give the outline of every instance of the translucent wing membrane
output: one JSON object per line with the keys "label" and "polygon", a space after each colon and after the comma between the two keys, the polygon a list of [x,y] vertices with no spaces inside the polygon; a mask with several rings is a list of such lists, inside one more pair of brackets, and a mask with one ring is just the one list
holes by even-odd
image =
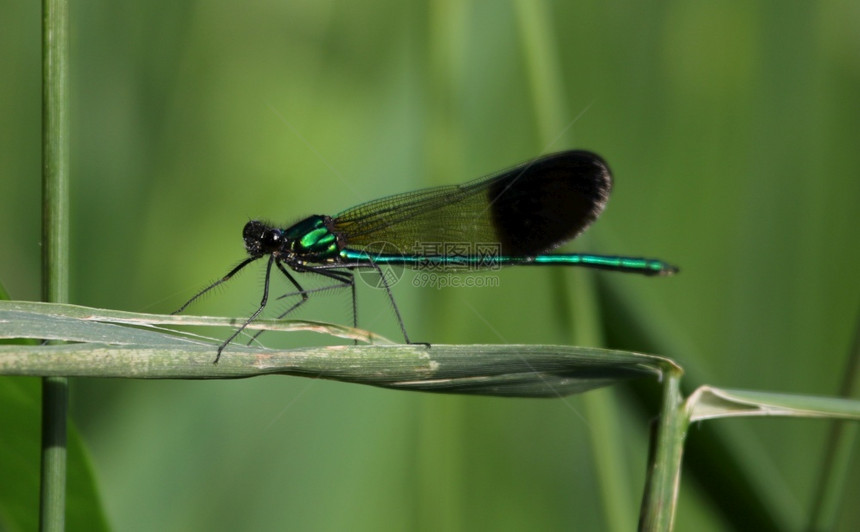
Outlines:
{"label": "translucent wing membrane", "polygon": [[590,152],[577,150],[548,155],[495,174],[462,185],[444,186],[391,196],[366,203],[340,213],[332,222],[332,229],[342,237],[346,248],[382,252],[384,243],[394,244],[405,253],[412,253],[415,246],[427,243],[499,243],[503,255],[515,257],[532,257],[552,249],[579,234],[599,216],[606,204],[612,185],[611,176],[607,165],[600,157]]}

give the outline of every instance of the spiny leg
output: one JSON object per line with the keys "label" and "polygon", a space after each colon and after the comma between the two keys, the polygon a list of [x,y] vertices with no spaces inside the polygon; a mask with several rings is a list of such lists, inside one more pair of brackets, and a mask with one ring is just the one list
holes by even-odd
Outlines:
{"label": "spiny leg", "polygon": [[[394,311],[406,344],[414,344],[409,339],[406,329],[389,284],[383,272],[375,261],[342,263],[334,265],[324,265],[316,266],[311,270],[321,274],[325,270],[337,268],[338,270],[352,270],[358,268],[368,268],[368,262],[372,268],[374,268],[380,276],[382,284],[385,289]],[[415,343],[430,347],[430,344],[425,342],[417,342]],[[355,311],[355,295],[353,295],[353,305]],[[354,279],[353,280],[353,294],[355,294]],[[354,275],[350,271],[349,275]],[[341,274],[346,274],[346,272],[341,272]]]}
{"label": "spiny leg", "polygon": [[251,257],[246,259],[230,271],[223,277],[196,294],[177,310],[170,314],[178,314],[185,310],[189,305],[214,288],[228,281],[237,273],[246,266],[260,257]]}
{"label": "spiny leg", "polygon": [[[353,323],[353,327],[357,329],[358,328],[357,319],[357,304],[356,289],[354,277],[354,273],[350,270],[349,275],[351,289],[352,301]],[[357,339],[354,343],[357,345]]]}
{"label": "spiny leg", "polygon": [[[219,346],[216,357],[213,363],[217,364],[220,358],[222,352],[227,345],[234,339],[253,321],[259,316],[266,306],[269,294],[270,277],[272,264],[276,259],[275,259],[274,255],[270,255],[267,264],[264,285],[264,293],[259,308],[244,322],[242,326],[235,331],[230,337]],[[233,273],[238,270],[234,269]]]}
{"label": "spiny leg", "polygon": [[349,285],[351,289],[352,301],[353,327],[357,329],[357,309],[355,285],[354,273],[349,270],[332,269],[316,267],[306,267],[299,270],[315,273],[338,281],[342,285],[334,285],[323,289],[329,289],[338,288]]}
{"label": "spiny leg", "polygon": [[413,343],[409,339],[407,332],[398,307],[391,291],[390,286],[384,274],[381,269],[375,261],[370,261],[370,263],[380,276],[381,282],[386,291],[393,308],[404,338],[405,343],[409,344]]}
{"label": "spiny leg", "polygon": [[[314,272],[336,280],[343,284],[340,286],[349,285],[351,290],[352,302],[353,328],[357,328],[357,303],[355,283],[354,273],[350,270],[341,271],[337,270],[315,269]],[[358,345],[358,339],[354,340],[354,344]]]}
{"label": "spiny leg", "polygon": [[335,280],[342,283],[340,286],[336,285],[328,288],[337,288],[349,285],[351,289],[352,303],[353,327],[357,329],[357,305],[355,283],[354,273],[349,270],[339,271],[341,270],[312,269],[313,272]]}
{"label": "spiny leg", "polygon": [[[278,297],[278,300],[296,295],[300,295],[301,299],[285,311],[276,317],[276,319],[282,319],[302,305],[309,299],[308,294],[324,291],[341,287],[343,285],[336,285],[306,290],[302,287],[283,265],[279,260],[276,264],[278,268],[293,285],[297,291],[288,293]],[[248,346],[255,341],[265,330],[260,330],[254,334],[248,343]],[[343,280],[338,277],[322,274],[327,277],[333,278],[344,284],[346,284]],[[302,269],[297,270],[304,272],[308,271],[318,273],[311,269]]]}

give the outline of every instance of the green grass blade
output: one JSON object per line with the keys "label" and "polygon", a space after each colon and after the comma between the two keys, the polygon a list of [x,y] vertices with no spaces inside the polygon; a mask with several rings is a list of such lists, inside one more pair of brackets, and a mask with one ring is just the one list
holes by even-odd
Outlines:
{"label": "green grass blade", "polygon": [[290,375],[329,379],[406,390],[479,395],[553,398],[582,392],[634,378],[647,376],[658,377],[663,358],[634,353],[582,347],[518,345],[472,345],[464,346],[435,344],[430,348],[420,345],[366,346],[336,346],[282,350],[235,346],[225,351],[217,365],[212,363],[216,345],[196,345],[181,340],[171,347],[166,341],[147,345],[116,345],[83,343],[53,346],[0,346],[0,374],[41,376],[60,374],[82,377],[196,379],[249,377],[270,374]]}
{"label": "green grass blade", "polygon": [[[91,317],[111,312],[80,307],[70,309],[82,316],[69,318],[69,306],[40,304],[37,311],[23,312],[21,302],[0,303],[0,318],[5,336],[38,337],[51,334],[55,339],[78,342],[73,344],[42,346],[0,346],[0,374],[40,376],[60,375],[102,377],[159,378],[232,378],[271,374],[307,376],[407,390],[501,396],[534,397],[558,397],[588,390],[643,376],[659,377],[665,366],[676,367],[668,359],[635,353],[583,347],[528,345],[405,345],[336,346],[281,350],[230,345],[218,365],[212,364],[217,341],[142,327],[154,322],[173,322],[181,317],[141,315],[132,325],[96,321]],[[122,319],[128,322],[132,314],[124,313]],[[186,318],[205,322],[208,318]],[[268,323],[255,324],[268,329]]]}
{"label": "green grass blade", "polygon": [[860,420],[860,400],[855,400],[832,397],[822,397],[744,390],[734,390],[702,386],[688,398],[687,405],[691,421],[732,417],[773,416],[808,417],[822,417],[838,419],[851,419]]}

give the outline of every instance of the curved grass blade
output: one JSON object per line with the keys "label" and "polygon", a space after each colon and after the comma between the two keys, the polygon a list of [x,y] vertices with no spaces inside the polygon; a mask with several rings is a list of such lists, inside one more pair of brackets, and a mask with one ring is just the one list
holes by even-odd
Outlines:
{"label": "curved grass blade", "polygon": [[[679,369],[669,359],[630,352],[581,347],[536,345],[405,345],[335,346],[279,350],[260,347],[233,347],[217,366],[210,363],[218,341],[183,336],[154,329],[153,324],[190,320],[195,322],[225,324],[224,319],[177,316],[139,315],[64,305],[0,304],[0,336],[51,337],[58,340],[80,342],[66,345],[0,347],[0,375],[52,375],[140,378],[182,378],[186,379],[237,378],[268,374],[307,376],[405,390],[521,397],[559,397],[645,376],[660,377],[667,367]],[[264,329],[284,327],[284,323],[259,322],[254,325]],[[93,321],[97,319],[123,320],[120,324]]]}

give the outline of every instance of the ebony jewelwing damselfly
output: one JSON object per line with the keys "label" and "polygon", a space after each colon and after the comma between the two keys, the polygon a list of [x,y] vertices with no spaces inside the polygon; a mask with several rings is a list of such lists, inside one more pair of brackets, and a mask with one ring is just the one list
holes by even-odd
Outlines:
{"label": "ebony jewelwing damselfly", "polygon": [[[285,229],[260,221],[249,221],[244,227],[243,236],[248,257],[220,279],[198,293],[175,312],[181,312],[206,292],[227,281],[252,262],[268,255],[262,301],[258,309],[217,349],[216,364],[225,347],[262,313],[268,302],[272,266],[276,267],[297,290],[284,296],[298,295],[302,298],[277,318],[282,318],[307,301],[310,293],[337,287],[351,287],[354,326],[357,320],[354,272],[358,269],[371,269],[379,273],[406,342],[410,343],[404,324],[381,265],[395,265],[453,270],[507,266],[575,266],[656,276],[672,275],[678,268],[656,259],[590,254],[555,254],[548,251],[577,236],[597,218],[604,208],[612,187],[612,179],[608,166],[600,156],[584,150],[572,150],[543,156],[503,171],[460,185],[443,186],[395,195],[368,202],[342,212],[336,216],[313,215]],[[335,285],[306,291],[285,266],[295,272],[317,274],[335,281]]]}

